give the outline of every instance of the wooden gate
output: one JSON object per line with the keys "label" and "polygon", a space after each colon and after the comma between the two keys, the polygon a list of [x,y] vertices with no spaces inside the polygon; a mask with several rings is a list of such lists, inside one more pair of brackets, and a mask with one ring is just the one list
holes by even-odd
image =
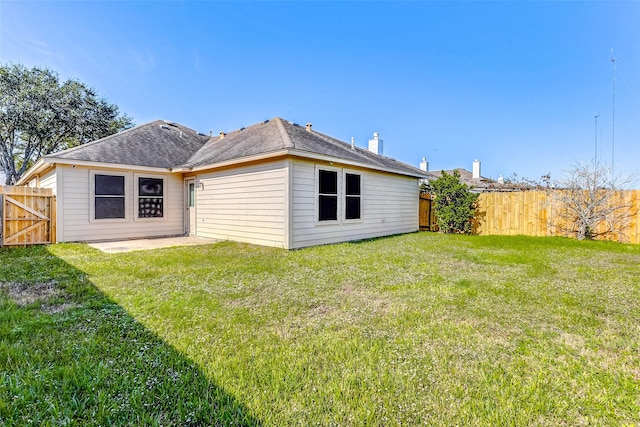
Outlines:
{"label": "wooden gate", "polygon": [[55,218],[56,202],[51,189],[47,189],[13,186],[0,186],[0,216],[2,220],[0,231],[0,246],[43,244],[55,242]]}
{"label": "wooden gate", "polygon": [[431,195],[422,193],[421,192],[419,202],[419,227],[421,231],[437,231],[438,229],[435,216],[433,210],[433,201]]}

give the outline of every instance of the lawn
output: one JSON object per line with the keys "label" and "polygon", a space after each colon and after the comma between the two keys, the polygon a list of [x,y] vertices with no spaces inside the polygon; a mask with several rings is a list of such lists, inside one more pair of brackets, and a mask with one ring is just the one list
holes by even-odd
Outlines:
{"label": "lawn", "polygon": [[268,426],[520,425],[561,426],[586,425],[640,425],[640,246],[549,238],[455,236],[419,233],[291,251],[225,242],[213,245],[107,255],[80,243],[42,247],[0,249],[0,425],[245,425]]}

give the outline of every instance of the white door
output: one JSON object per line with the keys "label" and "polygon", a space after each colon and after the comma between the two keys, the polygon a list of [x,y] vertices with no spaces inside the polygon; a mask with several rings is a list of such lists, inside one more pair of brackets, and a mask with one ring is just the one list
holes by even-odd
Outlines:
{"label": "white door", "polygon": [[186,179],[185,182],[185,226],[185,234],[190,235],[195,235],[196,231],[196,220],[195,197],[195,179]]}

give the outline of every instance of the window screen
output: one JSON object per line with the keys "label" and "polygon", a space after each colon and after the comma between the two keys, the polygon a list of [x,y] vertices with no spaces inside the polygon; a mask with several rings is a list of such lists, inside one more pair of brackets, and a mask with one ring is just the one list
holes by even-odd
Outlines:
{"label": "window screen", "polygon": [[319,195],[318,204],[318,220],[321,221],[337,220],[337,172],[333,171],[321,170],[319,172],[319,187],[318,191]]}
{"label": "window screen", "polygon": [[347,173],[345,176],[345,219],[361,219],[361,176],[356,174],[351,174]]}
{"label": "window screen", "polygon": [[163,218],[164,202],[163,192],[164,180],[160,178],[152,178],[140,177],[138,180],[138,218]]}
{"label": "window screen", "polygon": [[125,181],[124,176],[119,176],[96,174],[94,177],[94,219],[121,219],[125,218]]}

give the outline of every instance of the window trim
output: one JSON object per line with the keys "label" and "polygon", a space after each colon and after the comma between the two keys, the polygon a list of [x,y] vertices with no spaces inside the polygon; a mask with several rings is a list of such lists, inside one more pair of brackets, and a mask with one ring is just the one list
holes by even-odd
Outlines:
{"label": "window trim", "polygon": [[[92,223],[96,222],[99,223],[124,223],[130,221],[130,208],[128,195],[130,191],[130,174],[123,172],[100,170],[89,170],[89,177],[90,183],[89,188],[89,222]],[[124,199],[124,218],[95,218],[95,200],[96,196],[95,191],[95,175],[103,175],[124,177],[124,195],[122,196]]]}
{"label": "window trim", "polygon": [[[341,212],[341,181],[342,183],[341,174],[341,169],[336,167],[320,165],[316,165],[315,169],[314,190],[314,223],[317,225],[333,225],[340,224]],[[321,170],[325,171],[336,172],[337,188],[336,196],[337,200],[336,213],[336,220],[319,220],[320,200],[320,172]]]}
{"label": "window trim", "polygon": [[[158,222],[167,220],[168,205],[167,176],[148,173],[133,173],[133,201],[134,205],[133,214],[133,218],[134,222]],[[163,203],[163,216],[159,217],[141,218],[139,215],[139,197],[145,197],[139,195],[139,178],[144,178],[161,179],[163,182]]]}
{"label": "window trim", "polygon": [[[314,192],[314,224],[317,226],[332,225],[353,224],[362,223],[364,216],[364,204],[363,197],[365,185],[365,175],[362,170],[351,169],[319,164],[315,164]],[[319,220],[319,198],[320,170],[332,171],[337,173],[337,220]],[[346,219],[346,174],[356,175],[360,176],[360,218]]]}
{"label": "window trim", "polygon": [[[343,220],[346,223],[357,223],[362,222],[363,214],[363,175],[361,171],[359,171],[348,169],[343,169],[342,173],[343,177],[343,183],[344,193],[342,197],[344,201]],[[358,197],[360,202],[359,212],[360,214],[359,218],[346,219],[347,197]],[[355,175],[359,176],[360,180],[360,188],[359,195],[356,196],[352,195],[347,195],[346,187],[347,183],[347,174],[351,175]]]}

